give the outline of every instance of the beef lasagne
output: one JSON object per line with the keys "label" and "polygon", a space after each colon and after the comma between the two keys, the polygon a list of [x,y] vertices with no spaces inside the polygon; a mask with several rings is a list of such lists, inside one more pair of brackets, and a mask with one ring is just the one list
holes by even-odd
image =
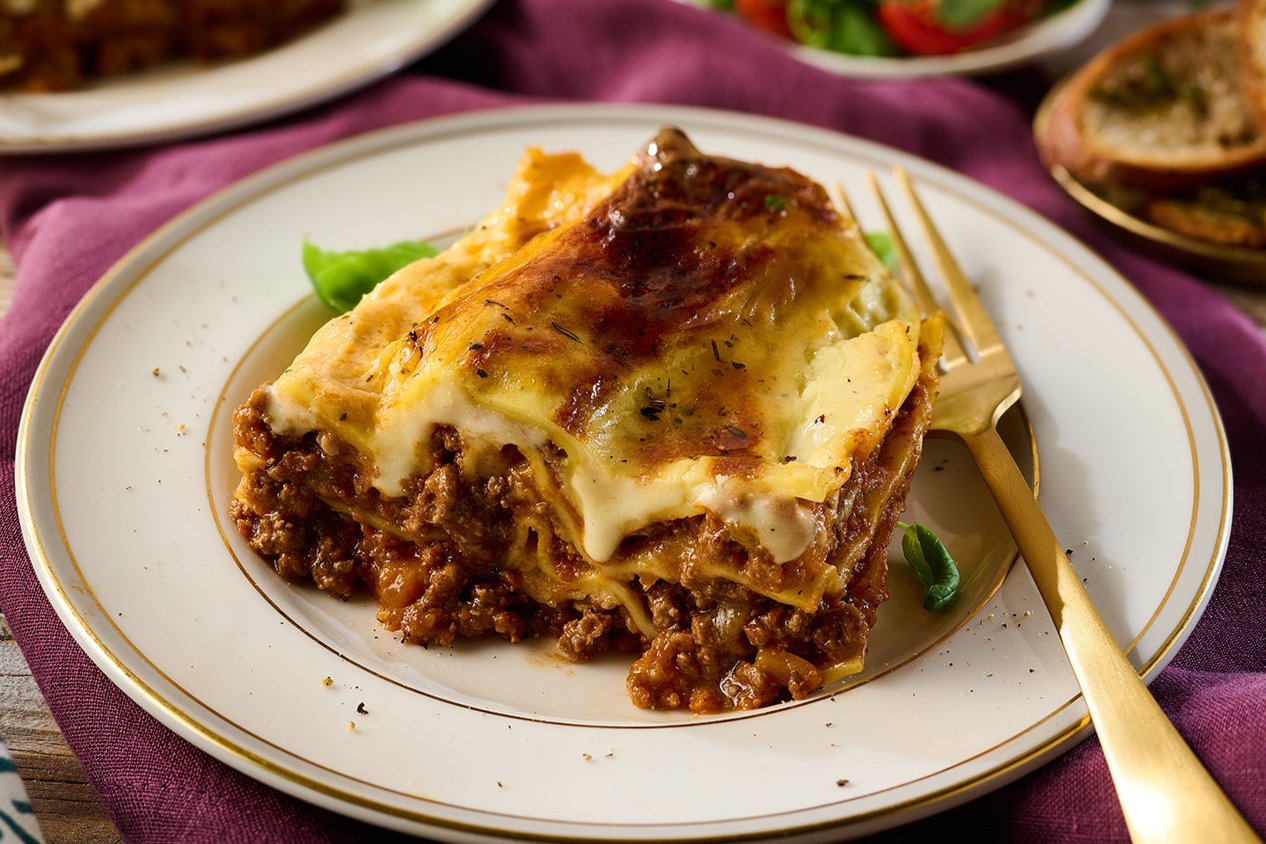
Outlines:
{"label": "beef lasagne", "polygon": [[465,636],[555,637],[564,656],[579,661],[612,650],[634,655],[626,687],[638,707],[716,712],[798,698],[859,668],[885,590],[888,544],[918,459],[936,388],[940,323],[921,320],[913,305],[820,186],[798,172],[701,154],[680,131],[666,128],[615,174],[602,175],[577,155],[526,151],[503,204],[447,251],[402,269],[317,333],[289,368],[235,412],[235,458],[243,476],[230,509],[238,528],[280,574],[343,598],[365,587],[376,597],[381,623],[410,643],[448,645]]}
{"label": "beef lasagne", "polygon": [[146,68],[174,58],[189,57],[208,62],[252,55],[285,42],[342,12],[348,0],[85,0],[0,0],[0,88],[34,92],[71,90],[96,77],[115,76]]}

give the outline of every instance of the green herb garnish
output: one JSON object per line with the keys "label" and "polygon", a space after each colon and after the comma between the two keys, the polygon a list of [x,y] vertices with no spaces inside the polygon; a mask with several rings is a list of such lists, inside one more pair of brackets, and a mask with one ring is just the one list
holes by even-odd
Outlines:
{"label": "green herb garnish", "polygon": [[399,269],[419,259],[436,255],[438,250],[426,243],[417,241],[402,241],[379,248],[355,251],[327,251],[319,248],[305,238],[302,253],[303,266],[319,298],[327,305],[341,313],[352,309],[364,294],[368,293],[380,282]]}
{"label": "green herb garnish", "polygon": [[869,247],[879,260],[892,272],[897,272],[899,268],[898,257],[890,235],[885,232],[864,232],[865,239]]}
{"label": "green herb garnish", "polygon": [[869,0],[790,0],[787,9],[788,25],[797,41],[810,46],[853,55],[870,56],[897,56],[900,51],[885,29],[873,16],[873,2]]}
{"label": "green herb garnish", "polygon": [[764,196],[764,202],[766,209],[775,212],[781,212],[785,210],[786,206],[786,201],[781,197],[773,194]]}
{"label": "green herb garnish", "polygon": [[945,546],[930,528],[918,523],[908,524],[898,521],[897,526],[903,531],[902,548],[905,557],[923,585],[925,592],[924,608],[929,611],[939,611],[954,600],[959,583],[959,573],[955,563]]}

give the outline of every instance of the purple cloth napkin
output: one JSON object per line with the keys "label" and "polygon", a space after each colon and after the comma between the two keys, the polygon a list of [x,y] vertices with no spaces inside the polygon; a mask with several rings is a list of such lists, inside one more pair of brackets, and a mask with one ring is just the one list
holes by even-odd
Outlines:
{"label": "purple cloth napkin", "polygon": [[[978,83],[947,80],[902,83],[842,79],[797,63],[763,37],[738,24],[666,0],[502,0],[484,20],[414,71],[300,116],[227,136],[142,150],[33,159],[0,159],[0,228],[19,268],[14,303],[0,333],[0,605],[60,725],[127,841],[328,841],[381,836],[374,831],[261,786],[188,745],[139,709],[98,672],[60,624],[38,586],[21,540],[14,500],[12,458],[22,401],[41,354],[73,304],[127,249],[177,212],[254,170],[333,140],[402,121],[543,99],[669,102],[728,108],[785,117],[876,140],[938,161],[1000,190],[1053,219],[1104,255],[1154,303],[1188,344],[1208,379],[1226,423],[1233,457],[1236,504],[1229,551],[1221,581],[1190,640],[1151,688],[1166,711],[1257,830],[1266,830],[1266,558],[1260,539],[1266,532],[1266,340],[1250,321],[1206,286],[1103,238],[1046,177],[1034,154],[1024,107]],[[1098,744],[1092,739],[1023,780],[952,811],[889,834],[892,839],[958,832],[1027,841],[1123,841],[1126,833]]]}

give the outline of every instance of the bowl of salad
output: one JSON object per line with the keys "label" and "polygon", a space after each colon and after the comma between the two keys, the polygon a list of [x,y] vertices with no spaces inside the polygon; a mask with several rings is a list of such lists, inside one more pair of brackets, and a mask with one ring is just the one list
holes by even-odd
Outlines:
{"label": "bowl of salad", "polygon": [[901,77],[952,74],[980,74],[1004,70],[1078,43],[1097,27],[1109,10],[1110,0],[691,0],[695,4],[733,15],[781,40],[804,61],[844,75]]}

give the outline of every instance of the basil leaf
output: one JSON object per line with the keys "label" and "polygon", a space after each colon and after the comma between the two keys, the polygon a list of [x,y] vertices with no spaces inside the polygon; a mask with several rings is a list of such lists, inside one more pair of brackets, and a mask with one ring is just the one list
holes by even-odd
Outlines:
{"label": "basil leaf", "polygon": [[879,260],[892,272],[898,272],[899,264],[896,252],[889,234],[877,231],[863,233],[869,247]]}
{"label": "basil leaf", "polygon": [[968,29],[980,23],[989,13],[1002,6],[1002,0],[940,0],[937,9],[937,16],[940,22],[948,29]]}
{"label": "basil leaf", "polygon": [[364,294],[369,292],[380,282],[399,269],[419,259],[436,255],[437,249],[421,241],[402,241],[379,248],[356,251],[328,251],[320,249],[305,238],[302,253],[303,266],[319,298],[328,306],[341,313],[352,309]]}
{"label": "basil leaf", "polygon": [[902,546],[903,554],[923,585],[925,593],[924,609],[935,612],[941,610],[954,600],[959,583],[959,571],[948,550],[932,530],[919,523],[909,524],[897,522],[903,533]]}
{"label": "basil leaf", "polygon": [[894,56],[899,54],[898,48],[886,31],[873,16],[873,3],[862,0],[791,0],[787,12],[788,24],[797,41],[813,47],[861,56]]}

